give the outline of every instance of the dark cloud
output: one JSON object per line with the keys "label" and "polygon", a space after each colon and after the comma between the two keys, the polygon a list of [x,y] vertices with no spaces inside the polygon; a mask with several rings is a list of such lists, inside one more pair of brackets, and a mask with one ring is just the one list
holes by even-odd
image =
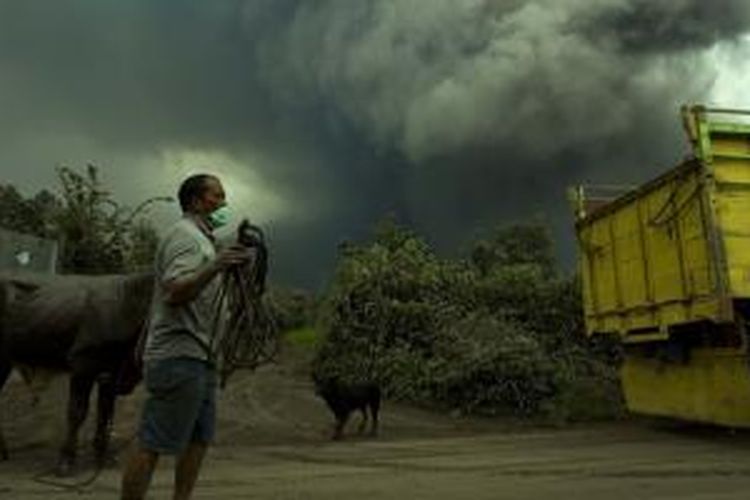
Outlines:
{"label": "dark cloud", "polygon": [[0,0],[0,173],[17,182],[44,184],[53,163],[92,160],[121,170],[108,174],[123,195],[134,198],[179,181],[159,160],[166,152],[204,152],[232,159],[233,168],[252,170],[262,187],[285,201],[285,209],[268,222],[277,250],[278,279],[318,285],[329,272],[339,241],[363,237],[375,221],[389,212],[415,226],[446,252],[458,248],[480,227],[539,214],[549,220],[569,255],[572,248],[564,188],[579,181],[636,183],[670,166],[682,153],[676,110],[681,102],[704,99],[716,73],[704,51],[720,41],[731,41],[747,30],[747,2],[611,0],[227,0],[222,2],[149,0],[123,2]]}
{"label": "dark cloud", "polygon": [[715,43],[744,33],[750,24],[750,3],[740,0],[718,0],[714,1],[676,0],[657,2],[646,0],[631,0],[627,2],[616,2],[611,6],[586,19],[589,32],[597,38],[614,38],[624,52],[636,52],[651,51],[660,53],[687,50],[710,46]]}

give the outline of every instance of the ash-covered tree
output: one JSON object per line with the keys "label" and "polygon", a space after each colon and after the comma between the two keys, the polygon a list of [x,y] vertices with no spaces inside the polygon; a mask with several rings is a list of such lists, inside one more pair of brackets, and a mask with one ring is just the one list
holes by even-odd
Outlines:
{"label": "ash-covered tree", "polygon": [[467,259],[448,260],[438,257],[420,236],[387,220],[379,225],[371,242],[342,245],[336,271],[321,308],[319,329],[324,337],[311,368],[318,378],[335,377],[345,380],[374,379],[380,383],[388,397],[429,404],[470,413],[532,415],[547,415],[560,419],[613,415],[621,409],[615,369],[589,349],[582,329],[579,291],[574,278],[566,278],[554,265],[551,241],[545,228],[534,224],[511,226],[495,230],[491,237],[479,242]]}
{"label": "ash-covered tree", "polygon": [[147,210],[153,203],[172,200],[167,197],[156,197],[145,200],[133,209],[119,203],[102,183],[96,166],[89,164],[83,173],[66,166],[59,167],[57,171],[60,187],[58,196],[47,190],[42,190],[32,197],[26,198],[12,185],[0,186],[0,226],[11,230],[59,241],[62,247],[60,266],[62,272],[88,274],[119,273],[148,268],[151,264],[158,239],[155,228],[145,216]]}
{"label": "ash-covered tree", "polygon": [[151,265],[158,238],[152,224],[141,216],[151,204],[162,201],[171,201],[169,197],[156,197],[147,199],[134,208],[127,207],[114,200],[111,192],[101,184],[96,166],[89,164],[84,175],[68,167],[59,167],[58,175],[62,189],[62,206],[57,215],[57,225],[62,243],[62,270],[87,274],[99,274],[143,269]]}
{"label": "ash-covered tree", "polygon": [[540,272],[548,276],[555,272],[554,248],[547,227],[541,223],[533,222],[526,224],[517,224],[497,227],[488,235],[477,240],[473,245],[470,256],[470,261],[482,275],[487,275],[495,268],[499,266],[520,265],[527,264],[536,266]]}
{"label": "ash-covered tree", "polygon": [[49,190],[43,190],[30,198],[25,198],[13,185],[0,185],[0,227],[45,238],[54,238],[56,233],[55,218],[60,206],[59,200]]}

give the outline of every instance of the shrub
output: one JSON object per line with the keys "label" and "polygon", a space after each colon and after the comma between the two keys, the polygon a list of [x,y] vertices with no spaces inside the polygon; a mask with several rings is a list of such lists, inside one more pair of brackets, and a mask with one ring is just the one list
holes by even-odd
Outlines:
{"label": "shrub", "polygon": [[615,364],[589,345],[583,333],[580,298],[576,280],[563,278],[550,265],[549,242],[539,237],[544,231],[519,229],[501,234],[521,235],[545,248],[534,250],[527,244],[513,243],[513,251],[492,250],[483,242],[485,255],[500,257],[483,259],[477,267],[475,253],[468,260],[446,260],[438,258],[424,241],[411,232],[389,223],[379,226],[374,241],[366,245],[344,245],[334,279],[322,303],[318,328],[323,337],[312,368],[319,375],[336,375],[345,379],[378,380],[389,397],[454,409],[467,413],[538,415],[543,414],[565,419],[610,416],[622,411]]}

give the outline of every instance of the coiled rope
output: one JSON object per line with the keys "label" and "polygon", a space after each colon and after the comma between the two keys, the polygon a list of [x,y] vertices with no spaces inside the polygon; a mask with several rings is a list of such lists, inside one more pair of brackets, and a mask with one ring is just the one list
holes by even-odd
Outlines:
{"label": "coiled rope", "polygon": [[218,370],[220,387],[224,388],[230,377],[238,368],[253,371],[263,364],[274,362],[279,349],[278,328],[264,297],[266,277],[268,269],[268,252],[263,231],[258,227],[243,219],[237,230],[237,242],[246,248],[255,250],[254,257],[248,263],[231,267],[223,273],[213,304],[214,319],[211,345],[209,350]]}

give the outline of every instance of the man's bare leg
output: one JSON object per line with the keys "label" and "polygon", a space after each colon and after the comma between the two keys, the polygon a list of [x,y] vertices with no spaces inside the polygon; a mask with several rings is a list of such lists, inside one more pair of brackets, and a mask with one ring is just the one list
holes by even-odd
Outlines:
{"label": "man's bare leg", "polygon": [[174,500],[187,500],[189,499],[198,476],[201,464],[207,448],[206,443],[195,442],[191,442],[182,454],[178,457],[175,472],[175,481]]}
{"label": "man's bare leg", "polygon": [[158,461],[159,455],[154,451],[138,448],[130,457],[123,472],[121,500],[143,500],[150,484],[154,469]]}

